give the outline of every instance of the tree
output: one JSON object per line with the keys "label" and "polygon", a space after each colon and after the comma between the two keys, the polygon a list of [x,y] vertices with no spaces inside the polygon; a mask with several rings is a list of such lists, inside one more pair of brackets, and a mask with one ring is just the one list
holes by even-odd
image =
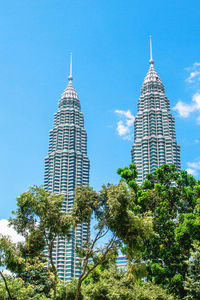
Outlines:
{"label": "tree", "polygon": [[[121,177],[120,184],[103,186],[99,193],[88,187],[77,187],[72,214],[68,216],[61,211],[63,196],[46,193],[42,188],[32,187],[17,199],[17,209],[14,213],[16,217],[9,221],[26,240],[23,244],[14,245],[6,238],[0,238],[0,264],[15,273],[16,278],[10,278],[1,273],[0,289],[5,297],[13,300],[16,294],[25,295],[26,290],[30,298],[43,299],[50,297],[57,299],[98,299],[123,299],[123,294],[128,299],[172,299],[172,297],[162,290],[160,286],[166,289],[169,294],[173,294],[178,299],[191,299],[199,293],[199,279],[198,274],[200,231],[200,181],[196,180],[184,170],[178,173],[173,165],[163,165],[152,174],[147,175],[147,178],[141,186],[136,183],[137,171],[134,165],[117,170]],[[78,280],[66,285],[59,281],[52,253],[55,240],[57,236],[68,237],[72,223],[74,227],[83,223],[88,225],[86,241],[84,245],[77,244],[77,252],[79,256],[82,271]],[[123,274],[114,267],[103,268],[109,258],[117,253],[120,248],[125,253],[131,262],[129,270]],[[145,283],[137,279],[136,273],[141,271],[141,267],[146,265],[147,274]],[[48,250],[50,267],[44,268],[46,262],[43,252],[46,246]],[[92,229],[92,234],[90,237],[90,229]]]}
{"label": "tree", "polygon": [[[101,300],[140,300],[157,300],[155,299],[164,300],[174,300],[173,296],[166,293],[162,288],[151,283],[144,283],[140,278],[144,276],[144,272],[135,272],[135,266],[131,265],[125,269],[118,269],[113,259],[109,259],[97,267],[88,277],[83,284],[83,289],[84,299]],[[142,268],[140,266],[138,270]]]}
{"label": "tree", "polygon": [[[9,296],[9,299],[15,299],[16,295],[11,293],[9,284],[13,281],[15,281],[14,286],[20,282],[21,286],[23,281],[23,287],[27,288],[31,286],[31,290],[34,295],[38,294],[40,296],[44,295],[48,296],[53,286],[53,274],[47,266],[47,258],[43,257],[43,255],[36,257],[27,257],[27,255],[24,255],[24,247],[27,245],[21,243],[15,244],[11,242],[9,238],[5,236],[0,236],[0,266],[5,268],[11,272],[14,276],[5,276],[3,271],[0,271],[1,276],[5,285],[5,288]],[[28,290],[30,291],[30,287]]]}
{"label": "tree", "polygon": [[184,282],[188,271],[188,267],[186,262],[189,258],[191,249],[193,249],[193,242],[200,239],[199,205],[200,191],[200,181],[196,180],[190,175],[186,171],[176,172],[176,167],[173,165],[163,165],[152,174],[148,174],[147,178],[141,186],[138,186],[136,182],[137,173],[135,165],[130,165],[130,168],[119,169],[118,172],[126,183],[130,190],[134,191],[132,198],[132,212],[137,215],[148,213],[152,216],[153,222],[153,229],[156,234],[145,241],[140,254],[141,259],[146,262],[148,274],[147,280],[155,283],[160,284],[171,292],[175,294],[182,299],[186,294],[184,287]]}
{"label": "tree", "polygon": [[39,256],[43,256],[42,251],[47,247],[49,255],[49,262],[52,268],[52,271],[54,275],[53,285],[54,295],[54,299],[56,299],[56,295],[58,278],[57,270],[53,260],[53,248],[56,237],[69,237],[69,234],[71,226],[71,217],[65,214],[61,211],[64,195],[58,195],[47,193],[43,188],[34,186],[17,198],[17,210],[13,212],[15,216],[15,218],[10,219],[10,224],[13,225],[17,232],[25,237],[25,243],[21,247],[21,251],[25,260],[34,259]]}
{"label": "tree", "polygon": [[[7,237],[0,235],[0,267],[6,268],[12,272],[18,270],[16,271],[21,271],[24,265],[24,260],[20,257],[18,248]],[[7,293],[9,299],[16,299],[15,295],[10,291],[10,289],[7,276],[5,275],[4,275],[3,271],[0,271],[0,275],[2,279],[5,286],[6,291],[6,295]]]}
{"label": "tree", "polygon": [[33,288],[34,295],[46,295],[48,298],[54,285],[54,275],[52,271],[52,268],[47,268],[47,264],[48,262],[47,258],[46,258],[42,256],[38,256],[40,257],[30,258],[26,258],[25,266],[24,267],[21,272],[15,273],[17,278],[21,278],[24,282],[24,286],[31,284]]}
{"label": "tree", "polygon": [[[58,284],[58,293],[57,300],[70,300],[75,299],[76,292],[77,286],[77,279],[72,279],[70,282],[64,283],[60,281]],[[79,295],[79,296],[78,300],[82,300],[85,299],[81,292]]]}
{"label": "tree", "polygon": [[39,298],[39,295],[34,295],[34,293],[33,289],[31,285],[26,285],[25,287],[23,280],[19,278],[15,278],[7,275],[4,275],[6,279],[7,284],[9,287],[10,294],[7,293],[7,289],[5,286],[4,281],[0,280],[0,299],[3,300],[26,300],[33,299],[33,296],[35,300],[40,300],[48,299],[44,296],[43,296]]}
{"label": "tree", "polygon": [[191,256],[189,260],[187,261],[188,267],[188,275],[184,283],[185,291],[186,289],[187,294],[184,298],[184,300],[187,300],[200,299],[200,244],[199,242],[195,242],[194,245],[194,250],[191,251]]}
{"label": "tree", "polygon": [[[53,261],[53,250],[54,242],[57,236],[68,237],[71,223],[75,226],[81,223],[88,223],[87,239],[86,243],[81,247],[77,244],[77,252],[80,257],[82,265],[82,272],[78,280],[75,292],[75,299],[81,299],[81,286],[83,282],[96,267],[104,262],[110,254],[117,251],[121,244],[121,233],[126,240],[130,240],[137,250],[143,239],[153,235],[151,217],[147,216],[134,216],[129,209],[131,197],[129,191],[124,183],[117,185],[113,185],[103,186],[102,190],[98,193],[87,187],[78,187],[73,208],[72,217],[61,212],[63,197],[62,195],[52,195],[46,192],[43,188],[37,187],[32,187],[26,192],[17,198],[17,210],[14,212],[15,218],[10,219],[10,225],[13,225],[16,230],[25,237],[25,242],[17,245],[12,244],[8,239],[2,240],[2,247],[4,258],[4,265],[9,270],[13,272],[17,278],[12,280],[9,277],[9,283],[18,284],[17,277],[21,280],[19,285],[27,288],[31,287],[31,291],[35,296],[46,297],[48,298],[51,294],[51,289],[53,286],[53,299],[58,297],[69,299],[69,293],[66,288],[59,282],[57,273],[56,267]],[[93,214],[95,222],[95,234],[93,238],[90,238],[90,223]],[[49,269],[43,253],[46,246],[48,248],[51,268]],[[119,230],[119,223],[120,219],[124,224],[125,229],[123,235]],[[8,283],[6,292],[10,292]],[[103,239],[103,245],[98,244]],[[57,292],[57,286],[59,284],[59,292]],[[54,278],[52,278],[51,272],[53,272]]]}
{"label": "tree", "polygon": [[[82,272],[78,280],[75,299],[77,300],[80,294],[82,283],[97,267],[105,261],[111,252],[117,252],[122,243],[132,245],[128,248],[133,253],[137,252],[140,248],[145,240],[150,238],[153,233],[151,217],[147,215],[136,215],[130,210],[132,199],[132,191],[129,190],[124,182],[122,182],[118,185],[111,185],[103,186],[101,191],[98,193],[94,191],[89,187],[77,187],[72,216],[75,224],[83,223],[87,223],[88,225],[87,237],[86,242],[82,247],[78,246],[77,249],[79,255],[82,259]],[[90,239],[90,230],[91,218],[93,215],[93,224],[95,224],[93,229],[94,237]]]}

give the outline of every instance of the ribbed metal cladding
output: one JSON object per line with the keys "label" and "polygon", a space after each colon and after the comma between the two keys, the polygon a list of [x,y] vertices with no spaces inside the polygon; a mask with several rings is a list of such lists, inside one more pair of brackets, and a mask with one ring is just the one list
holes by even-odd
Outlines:
{"label": "ribbed metal cladding", "polygon": [[163,84],[154,67],[152,57],[150,63],[150,67],[142,85],[141,92],[137,107],[138,109],[134,125],[134,143],[131,151],[132,161],[136,165],[138,173],[137,183],[141,184],[145,179],[147,174],[151,173],[163,164],[176,164],[178,172],[181,168],[180,159],[180,147],[177,143],[175,129],[175,120],[171,113],[169,101],[165,94],[165,89]]}
{"label": "ribbed metal cladding", "polygon": [[[70,75],[68,85],[61,98],[59,101],[58,111],[54,114],[54,123],[53,128],[50,132],[48,156],[45,159],[45,165],[44,186],[47,191],[51,193],[61,194],[62,193],[66,196],[62,206],[62,211],[68,214],[72,208],[74,200],[74,190],[77,185],[85,185],[89,184],[89,160],[87,154],[87,135],[84,126],[84,119],[81,110],[79,98],[72,84],[72,76]],[[72,230],[70,242],[65,239],[56,238],[54,252],[54,261],[57,267],[59,278],[64,281],[68,281],[73,277],[78,277],[80,273],[79,259],[76,254],[75,250],[76,244],[82,245],[86,241],[87,229],[87,224],[83,224]],[[47,249],[45,251],[48,256]]]}

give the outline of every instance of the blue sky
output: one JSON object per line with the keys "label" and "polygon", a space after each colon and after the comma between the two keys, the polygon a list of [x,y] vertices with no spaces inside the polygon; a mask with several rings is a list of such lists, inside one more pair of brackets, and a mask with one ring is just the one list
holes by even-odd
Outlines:
{"label": "blue sky", "polygon": [[181,147],[181,160],[183,169],[189,169],[198,179],[200,174],[200,23],[200,1],[173,1],[93,0],[37,0],[1,1],[0,8],[0,97],[1,101],[0,130],[1,141],[0,154],[1,167],[0,172],[1,194],[1,202],[0,219],[8,218],[15,207],[16,197],[31,185],[43,183],[44,157],[47,156],[49,132],[53,124],[53,115],[56,111],[59,98],[66,86],[69,72],[69,53],[73,51],[73,83],[80,99],[88,137],[88,154],[91,162],[90,183],[95,189],[99,189],[104,182],[118,183],[119,178],[116,172],[117,168],[127,165],[131,162],[130,152],[133,142],[133,130],[132,121],[137,112],[137,102],[140,95],[140,88],[149,66],[149,34],[152,36],[155,67],[165,86],[167,96],[170,100],[172,111],[176,121],[177,140]]}

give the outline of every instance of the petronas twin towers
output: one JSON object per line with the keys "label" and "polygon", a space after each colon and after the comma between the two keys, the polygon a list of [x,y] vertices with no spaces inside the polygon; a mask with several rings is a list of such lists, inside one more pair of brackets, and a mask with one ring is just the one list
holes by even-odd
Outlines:
{"label": "petronas twin towers", "polygon": [[[75,186],[89,184],[89,160],[87,154],[87,135],[84,126],[84,119],[81,110],[79,98],[72,84],[72,61],[71,59],[69,81],[67,86],[59,101],[58,110],[54,117],[54,123],[53,128],[50,132],[49,147],[48,155],[45,159],[45,170],[44,183],[45,189],[49,192],[58,194],[62,193],[66,196],[62,208],[63,212],[70,213],[73,203]],[[180,171],[180,146],[176,143],[175,124],[174,119],[171,114],[169,101],[165,95],[165,90],[160,78],[154,68],[152,56],[152,50],[150,50],[150,68],[144,80],[141,90],[141,95],[138,102],[138,112],[135,121],[135,129],[134,142],[131,153],[132,155],[132,162],[135,163],[138,171],[138,183],[141,184],[144,180],[147,174],[153,171],[163,164],[175,164]],[[74,277],[78,277],[80,273],[79,259],[75,253],[76,242],[83,245],[86,240],[87,228],[87,224],[83,224],[72,230],[70,242],[65,239],[57,238],[54,249],[54,261],[57,266],[58,274],[61,280],[67,281]]]}
{"label": "petronas twin towers", "polygon": [[180,168],[180,147],[177,143],[175,129],[175,121],[170,111],[170,104],[168,99],[165,94],[165,88],[159,76],[155,70],[152,55],[151,38],[150,40],[150,66],[141,88],[141,95],[138,102],[138,112],[135,119],[134,130],[134,142],[131,153],[132,155],[132,162],[136,165],[138,173],[137,181],[140,185],[145,179],[147,174],[151,173],[163,164],[175,164],[179,172]]}
{"label": "petronas twin towers", "polygon": [[[69,82],[59,101],[57,113],[54,116],[54,125],[52,130],[50,130],[49,149],[48,155],[45,159],[45,164],[44,187],[50,193],[65,194],[65,201],[63,202],[62,211],[68,213],[70,212],[73,205],[75,187],[78,185],[85,185],[89,184],[89,160],[87,154],[87,135],[84,126],[84,119],[81,110],[79,98],[72,84],[72,58],[71,60]],[[62,281],[67,281],[74,277],[78,277],[80,274],[79,260],[76,254],[75,248],[77,243],[81,246],[85,242],[87,234],[87,224],[81,224],[71,231],[71,238],[70,242],[65,239],[57,238],[55,245],[53,255],[55,265],[56,264],[59,277]]]}

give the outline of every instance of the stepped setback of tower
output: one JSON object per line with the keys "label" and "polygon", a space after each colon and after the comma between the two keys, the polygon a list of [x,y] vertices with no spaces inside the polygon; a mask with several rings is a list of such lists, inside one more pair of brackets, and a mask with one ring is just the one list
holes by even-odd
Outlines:
{"label": "stepped setback of tower", "polygon": [[170,103],[165,94],[165,89],[161,80],[154,67],[154,62],[152,58],[152,53],[151,51],[150,62],[150,67],[147,73],[141,88],[141,95],[138,102],[137,109],[137,114],[134,125],[134,143],[131,151],[132,161],[136,165],[138,173],[137,183],[141,184],[145,179],[147,174],[151,173],[163,164],[175,164],[179,172],[180,168],[180,146],[176,143],[175,122],[170,110]]}
{"label": "stepped setback of tower", "polygon": [[[74,190],[77,185],[85,185],[89,184],[89,160],[87,154],[87,135],[84,126],[84,118],[81,109],[79,98],[72,84],[72,72],[70,67],[70,73],[68,85],[61,97],[58,104],[58,110],[54,116],[54,123],[53,128],[50,132],[48,156],[45,159],[45,165],[44,186],[47,191],[51,193],[62,194],[66,195],[62,207],[62,211],[66,213],[70,213],[74,200]],[[53,255],[54,261],[57,267],[59,278],[64,281],[68,281],[73,277],[78,277],[80,273],[79,259],[76,254],[75,249],[77,243],[80,245],[86,241],[87,229],[87,224],[83,224],[72,230],[70,242],[62,238],[57,238],[54,247]]]}

